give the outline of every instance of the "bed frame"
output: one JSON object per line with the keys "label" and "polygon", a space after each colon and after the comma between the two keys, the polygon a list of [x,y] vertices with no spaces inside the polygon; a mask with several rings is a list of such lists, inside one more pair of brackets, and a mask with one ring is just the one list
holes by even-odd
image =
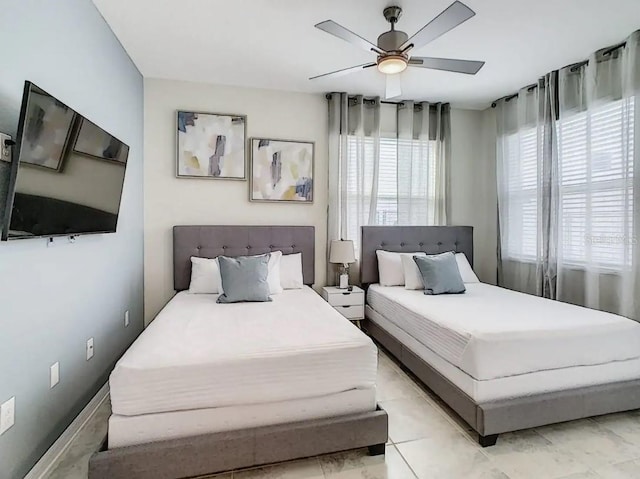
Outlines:
{"label": "bed frame", "polygon": [[[364,329],[402,364],[443,400],[479,434],[479,443],[484,447],[496,444],[499,434],[519,430],[583,418],[636,409],[640,409],[640,379],[525,396],[483,403],[477,403],[397,338],[375,323],[376,311],[366,306]],[[376,251],[381,249],[396,252],[412,252],[421,251],[431,254],[452,251],[465,254],[473,266],[473,228],[466,226],[414,226],[398,227],[372,226],[362,228],[361,269],[361,281],[365,289],[370,284],[378,282],[378,269]]]}
{"label": "bed frame", "polygon": [[[328,418],[244,429],[150,443],[106,450],[106,440],[102,449],[91,457],[89,463],[89,479],[175,479],[199,476],[365,447],[371,455],[384,454],[388,435],[388,416],[379,406],[375,411]],[[279,250],[285,254],[302,253],[303,280],[306,285],[314,284],[315,242],[314,226],[175,226],[173,230],[174,270],[174,290],[181,291],[189,288],[191,268],[191,256],[214,258],[220,255],[234,256],[260,254]]]}

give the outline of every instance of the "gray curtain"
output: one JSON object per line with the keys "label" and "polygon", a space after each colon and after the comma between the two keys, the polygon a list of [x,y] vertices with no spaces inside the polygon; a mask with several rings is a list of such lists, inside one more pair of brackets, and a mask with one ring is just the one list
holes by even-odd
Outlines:
{"label": "gray curtain", "polygon": [[[450,109],[448,104],[434,104],[405,101],[397,105],[382,105],[379,98],[350,97],[344,93],[334,93],[329,96],[329,182],[328,241],[336,239],[351,239],[358,249],[360,242],[360,227],[364,225],[419,225],[446,224],[449,206]],[[327,276],[331,282],[335,281],[335,267],[329,263]],[[358,283],[358,264],[352,267],[352,281]],[[381,147],[386,151],[381,166]],[[384,133],[380,132],[384,123]]]}
{"label": "gray curtain", "polygon": [[[549,148],[551,125],[549,98],[550,85],[557,76],[550,74],[540,80],[538,84],[523,88],[514,96],[499,100],[496,107],[497,129],[497,149],[498,163],[497,172],[499,225],[498,284],[509,288],[542,296],[553,297],[554,293],[545,287],[553,282],[554,260],[549,251],[549,235],[543,232],[542,223],[546,221],[552,229],[552,216],[543,212],[542,190],[552,191],[550,166],[553,148]],[[524,236],[534,228],[538,233],[533,243]],[[526,189],[531,193],[517,194]],[[546,203],[550,207],[550,196]]]}
{"label": "gray curtain", "polygon": [[[341,239],[350,239],[359,245],[359,226],[363,225],[376,224],[375,217],[377,208],[380,147],[380,98],[366,99],[362,96],[350,97],[345,93],[335,93],[330,95],[329,101],[329,196],[328,219],[328,248],[332,240]],[[327,275],[329,284],[335,284],[335,266],[329,263]],[[358,266],[351,268],[352,281],[358,282]]]}
{"label": "gray curtain", "polygon": [[397,181],[398,203],[398,225],[445,225],[450,214],[449,209],[448,193],[450,146],[450,104],[431,104],[427,102],[415,103],[411,101],[405,101],[397,106],[397,148],[398,154]]}
{"label": "gray curtain", "polygon": [[637,101],[640,90],[640,31],[629,36],[624,46],[615,46],[596,52],[586,61],[549,73],[536,84],[523,89],[516,95],[497,102],[498,136],[497,140],[499,220],[499,284],[514,289],[640,319],[639,287],[640,253],[638,249],[638,222],[640,218],[640,179],[633,174],[638,171],[640,108]]}

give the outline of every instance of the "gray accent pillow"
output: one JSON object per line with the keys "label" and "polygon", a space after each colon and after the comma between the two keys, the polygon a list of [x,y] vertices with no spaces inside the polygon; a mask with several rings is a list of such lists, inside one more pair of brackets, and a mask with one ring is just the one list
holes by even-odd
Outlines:
{"label": "gray accent pillow", "polygon": [[450,252],[440,254],[423,256],[414,256],[413,258],[419,269],[424,283],[424,294],[428,295],[449,294],[465,293],[466,289],[460,273],[454,253]]}
{"label": "gray accent pillow", "polygon": [[241,256],[232,258],[223,256],[218,257],[221,277],[223,293],[217,298],[217,303],[256,302],[266,302],[271,301],[269,284],[267,280],[268,274],[268,265],[271,254],[268,253],[264,255],[254,256]]}

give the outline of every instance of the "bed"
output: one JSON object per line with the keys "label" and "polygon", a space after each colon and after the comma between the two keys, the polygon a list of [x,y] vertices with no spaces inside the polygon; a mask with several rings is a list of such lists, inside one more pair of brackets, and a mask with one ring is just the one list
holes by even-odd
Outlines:
{"label": "bed", "polygon": [[484,446],[494,445],[500,433],[614,412],[640,408],[640,324],[619,316],[540,298],[477,282],[464,284],[467,290],[463,295],[426,296],[420,291],[407,290],[403,286],[383,287],[378,284],[377,250],[436,253],[451,251],[463,253],[473,265],[473,231],[471,227],[362,227],[361,280],[367,287],[367,298],[365,330],[455,410],[479,435],[479,443]]}
{"label": "bed", "polygon": [[[314,227],[180,226],[174,228],[174,286],[176,295],[117,363],[110,377],[112,410],[107,446],[90,460],[90,478],[175,478],[190,477],[368,446],[371,454],[382,454],[387,440],[387,415],[375,403],[377,349],[370,339],[344,318],[309,287],[314,277]],[[275,294],[269,303],[216,304],[217,294],[189,294],[191,256],[208,257],[259,254],[271,251],[302,254],[304,287]]]}

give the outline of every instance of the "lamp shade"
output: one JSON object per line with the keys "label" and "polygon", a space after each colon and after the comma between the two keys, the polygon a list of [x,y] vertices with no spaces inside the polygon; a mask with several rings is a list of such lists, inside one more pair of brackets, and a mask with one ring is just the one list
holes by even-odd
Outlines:
{"label": "lamp shade", "polygon": [[355,263],[355,257],[354,246],[353,241],[349,240],[332,240],[330,247],[330,253],[329,262],[332,263],[342,264]]}

